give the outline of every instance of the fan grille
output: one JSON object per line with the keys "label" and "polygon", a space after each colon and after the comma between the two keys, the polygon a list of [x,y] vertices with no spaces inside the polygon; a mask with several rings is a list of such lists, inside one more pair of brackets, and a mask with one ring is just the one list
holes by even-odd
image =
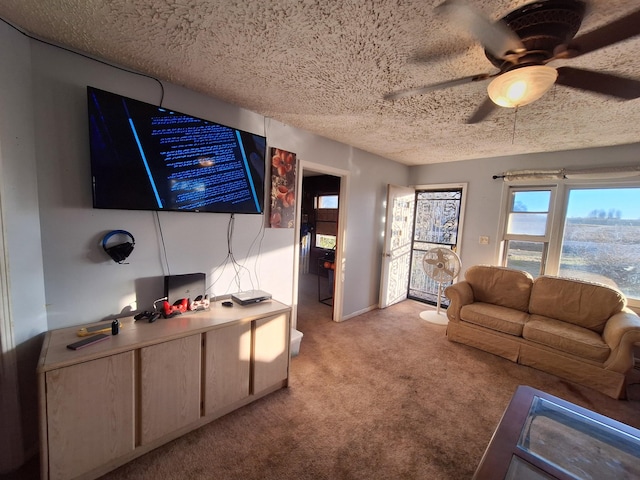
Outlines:
{"label": "fan grille", "polygon": [[428,276],[438,283],[444,283],[452,280],[459,274],[460,268],[460,261],[458,256],[453,250],[446,248],[435,248],[426,252],[423,258],[423,267],[426,274]]}

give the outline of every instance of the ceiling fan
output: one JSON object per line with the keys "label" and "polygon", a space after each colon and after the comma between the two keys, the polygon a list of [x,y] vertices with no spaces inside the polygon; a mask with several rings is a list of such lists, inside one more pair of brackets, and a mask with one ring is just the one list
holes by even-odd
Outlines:
{"label": "ceiling fan", "polygon": [[595,30],[574,38],[580,27],[587,8],[586,3],[580,0],[540,0],[526,5],[510,13],[498,21],[493,22],[462,0],[447,0],[435,10],[445,13],[461,27],[469,31],[485,49],[485,55],[493,65],[499,69],[497,73],[483,73],[443,82],[389,93],[383,97],[388,101],[483,80],[493,79],[487,88],[488,96],[466,123],[477,123],[483,120],[498,106],[515,108],[532,102],[540,98],[555,84],[599,93],[626,100],[640,97],[640,81],[612,74],[564,66],[556,68],[546,65],[553,60],[574,58],[614,44],[640,34],[640,9]]}

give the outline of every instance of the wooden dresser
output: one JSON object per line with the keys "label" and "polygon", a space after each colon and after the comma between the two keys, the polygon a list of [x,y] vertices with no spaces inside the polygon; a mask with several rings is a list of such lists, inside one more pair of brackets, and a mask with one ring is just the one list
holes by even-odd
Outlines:
{"label": "wooden dresser", "polygon": [[132,317],[122,318],[119,334],[79,350],[70,350],[65,346],[79,340],[77,327],[49,331],[45,337],[38,367],[42,479],[94,479],[159,446],[278,389],[288,385],[291,308],[274,300],[246,306],[223,307],[220,301],[212,303],[210,310],[185,314],[151,323],[146,320],[135,321]]}

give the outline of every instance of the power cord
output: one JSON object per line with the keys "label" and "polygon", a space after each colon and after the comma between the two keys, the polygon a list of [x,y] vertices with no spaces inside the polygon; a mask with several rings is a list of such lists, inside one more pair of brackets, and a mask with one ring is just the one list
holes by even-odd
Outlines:
{"label": "power cord", "polygon": [[166,247],[163,235],[163,232],[161,224],[159,217],[159,213],[156,209],[155,214],[156,218],[162,246],[164,257],[165,262],[167,270],[167,275],[171,275],[170,267],[167,254]]}
{"label": "power cord", "polygon": [[258,268],[258,263],[260,259],[261,255],[262,248],[262,244],[266,230],[264,220],[260,224],[260,228],[258,232],[254,238],[247,252],[247,259],[251,258],[251,253],[257,241],[257,251],[254,257],[253,272],[256,279],[257,288],[260,289],[260,284],[259,277],[257,272]]}
{"label": "power cord", "polygon": [[[227,265],[230,265],[234,271],[234,277],[232,281],[229,285],[225,293],[229,293],[230,288],[235,284],[237,291],[241,291],[242,276],[243,272],[247,272],[251,286],[251,289],[255,289],[255,285],[252,276],[251,272],[244,264],[237,261],[233,251],[233,238],[235,223],[235,214],[230,214],[227,230],[227,254],[220,264],[215,268],[216,276],[211,283],[206,289],[207,292],[211,290],[221,278]],[[254,248],[257,241],[258,247],[254,269],[254,274],[259,287],[257,271],[257,263],[259,259],[262,246],[262,241],[264,237],[264,224],[262,223],[259,231],[253,240],[247,253],[247,258],[249,258],[251,252]]]}
{"label": "power cord", "polygon": [[71,49],[45,40],[43,40],[28,33],[1,17],[0,20],[1,21],[19,33],[28,38],[39,42],[62,50],[82,57],[125,72],[148,78],[158,83],[161,90],[161,95],[159,105],[161,108],[163,103],[165,94],[164,86],[160,80],[153,76],[112,64],[108,62],[77,51]]}
{"label": "power cord", "polygon": [[235,215],[231,213],[231,217],[228,225],[227,234],[228,258],[230,259],[233,270],[234,268],[235,275],[234,279],[237,287],[237,291],[241,291],[241,274],[244,269],[249,275],[249,279],[252,289],[254,289],[253,279],[251,277],[251,272],[244,265],[239,263],[236,259],[234,255],[232,246],[233,244],[233,235],[235,224]]}

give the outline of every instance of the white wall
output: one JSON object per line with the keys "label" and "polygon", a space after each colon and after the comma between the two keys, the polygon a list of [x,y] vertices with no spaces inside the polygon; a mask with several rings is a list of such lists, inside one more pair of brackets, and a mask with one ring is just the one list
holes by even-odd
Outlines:
{"label": "white wall", "polygon": [[[160,89],[157,82],[33,41],[33,80],[36,150],[48,325],[50,329],[95,321],[133,309],[148,308],[152,300],[162,295],[162,276],[168,274],[155,213],[135,211],[92,210],[85,86],[89,85],[151,103],[159,103]],[[276,146],[296,153],[300,159],[349,171],[349,189],[344,316],[376,305],[380,264],[382,204],[387,182],[407,183],[409,167],[299,130],[175,85],[165,83],[164,106],[258,134],[266,134],[269,146]],[[203,271],[211,279],[218,278],[227,251],[226,238],[229,215],[163,212],[159,216],[171,274]],[[263,216],[237,215],[233,247],[236,258],[247,265],[255,281],[251,285],[245,275],[240,289],[260,288],[270,291],[276,299],[290,304],[294,301],[293,282],[294,230],[266,229],[259,253],[256,244],[250,255],[248,249],[261,232]],[[112,229],[126,229],[136,237],[136,245],[127,265],[117,265],[98,247],[102,236]],[[236,291],[232,269],[228,268],[211,291],[216,295]]]}
{"label": "white wall", "polygon": [[[460,250],[463,268],[478,264],[494,264],[498,262],[500,232],[499,221],[502,208],[502,196],[505,185],[503,181],[491,177],[509,170],[566,168],[584,168],[602,166],[638,165],[640,150],[640,143],[621,146],[501,157],[411,167],[411,183],[419,185],[447,183],[468,182],[468,187],[462,241]],[[490,236],[489,245],[479,245],[479,236]]]}
{"label": "white wall", "polygon": [[301,131],[274,121],[269,121],[267,129],[269,141],[273,146],[297,153],[299,159],[337,169],[349,171],[348,200],[348,208],[346,214],[346,252],[344,260],[345,269],[343,306],[343,317],[347,318],[378,305],[378,300],[382,253],[386,194],[387,184],[408,185],[410,168],[366,152]]}
{"label": "white wall", "polygon": [[[12,432],[22,431],[22,435],[0,438],[4,453],[0,455],[0,471],[15,467],[16,455],[9,459],[5,457],[15,451],[16,443],[20,444],[22,438],[27,455],[35,453],[37,442],[37,394],[35,373],[41,342],[41,333],[47,330],[43,269],[36,175],[36,161],[34,151],[33,113],[31,93],[31,68],[30,43],[7,25],[0,23],[0,123],[0,205],[2,209],[3,231],[7,278],[10,290],[8,305],[3,306],[10,311],[13,324],[13,339],[7,337],[12,333],[4,331],[3,345],[15,345],[14,351],[8,353],[6,358],[17,361],[18,386],[20,407],[11,408],[6,404],[0,405],[0,435],[8,435]],[[16,374],[8,370],[17,366],[12,362],[0,368],[0,388],[15,390],[16,385],[10,379]],[[6,390],[0,397],[5,399],[10,395]]]}
{"label": "white wall", "polygon": [[46,329],[42,258],[40,243],[40,231],[36,174],[37,169],[34,148],[33,113],[31,93],[31,65],[28,41],[0,22],[0,41],[5,47],[0,50],[0,86],[2,90],[0,97],[0,161],[2,188],[2,203],[6,243],[5,247],[10,257],[8,264],[11,287],[11,304],[15,328],[15,343],[20,344]]}

